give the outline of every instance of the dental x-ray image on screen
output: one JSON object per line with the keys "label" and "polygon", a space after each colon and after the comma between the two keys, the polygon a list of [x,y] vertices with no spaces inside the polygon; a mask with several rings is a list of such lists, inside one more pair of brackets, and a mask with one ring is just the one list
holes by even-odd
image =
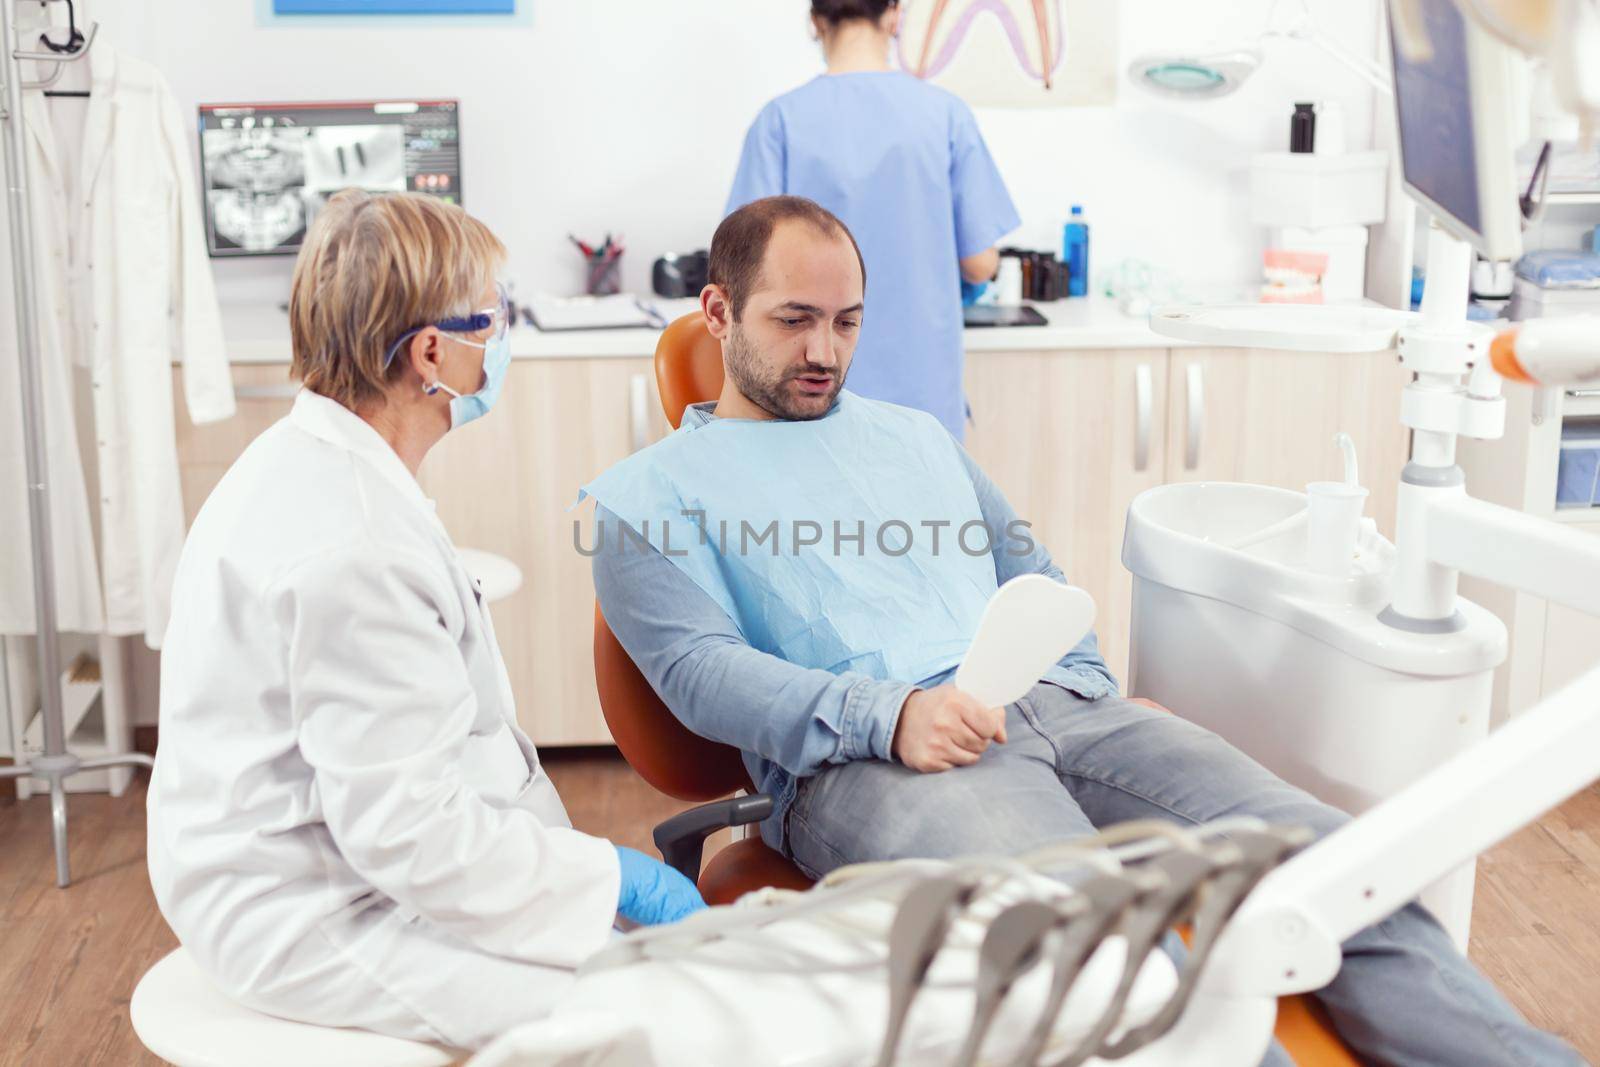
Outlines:
{"label": "dental x-ray image on screen", "polygon": [[460,202],[459,135],[455,101],[330,104],[207,105],[200,108],[200,131],[208,245],[213,257],[294,254],[321,206],[336,192],[352,187],[375,192],[413,190]]}
{"label": "dental x-ray image on screen", "polygon": [[348,187],[357,187],[371,191],[384,190],[400,191],[406,189],[403,155],[403,130],[398,126],[369,127],[351,126],[347,127],[322,127],[312,131],[307,140],[305,186],[308,191],[326,195]]}

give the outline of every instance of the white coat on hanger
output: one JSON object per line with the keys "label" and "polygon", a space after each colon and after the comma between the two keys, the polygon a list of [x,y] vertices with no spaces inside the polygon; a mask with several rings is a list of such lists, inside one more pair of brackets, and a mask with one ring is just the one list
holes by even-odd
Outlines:
{"label": "white coat on hanger", "polygon": [[158,648],[169,616],[172,581],[185,533],[173,415],[172,362],[182,359],[185,400],[191,420],[198,425],[231,417],[235,410],[231,377],[204,237],[195,169],[182,115],[162,76],[151,65],[119,55],[100,40],[89,58],[93,78],[83,151],[81,237],[94,305],[86,329],[86,354],[93,381],[101,489],[102,566],[107,630],[113,634],[144,633],[149,646]]}
{"label": "white coat on hanger", "polygon": [[[33,220],[40,374],[51,519],[58,628],[64,631],[93,633],[103,630],[102,592],[74,411],[71,336],[72,296],[69,283],[67,229],[57,174],[41,144],[40,131],[49,139],[49,120],[37,92],[26,97],[23,118],[30,133],[26,163]],[[0,429],[0,533],[7,547],[0,555],[0,635],[31,635],[36,626],[24,435],[18,399],[21,391],[11,255],[0,254]],[[9,249],[12,238],[8,212],[0,211],[0,237]]]}
{"label": "white coat on hanger", "polygon": [[[24,103],[34,185],[41,276],[41,338],[52,331],[90,372],[98,469],[104,631],[115,635],[143,633],[150,647],[159,647],[169,613],[173,574],[185,531],[175,437],[172,362],[182,359],[186,406],[195,424],[216,421],[234,414],[232,383],[203,233],[193,159],[180,111],[160,74],[149,64],[116,54],[102,36],[89,56],[92,82],[78,177],[68,182],[45,102],[36,91]],[[70,456],[54,439],[71,427],[70,404],[51,399],[51,482],[75,489],[63,480]],[[86,514],[69,512],[59,520],[54,539],[74,549],[90,537]],[[57,573],[62,604],[88,599],[76,585],[97,580],[77,563],[71,575]],[[7,604],[30,582],[27,553],[3,574]],[[27,544],[25,507],[3,509],[4,532],[14,544]],[[63,610],[62,630],[97,628],[69,619]],[[31,614],[21,631],[31,632]]]}

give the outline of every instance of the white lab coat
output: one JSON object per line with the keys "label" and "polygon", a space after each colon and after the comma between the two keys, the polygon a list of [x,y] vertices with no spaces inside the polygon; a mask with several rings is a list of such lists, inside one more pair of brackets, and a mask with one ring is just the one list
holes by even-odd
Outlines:
{"label": "white lab coat", "polygon": [[[235,412],[231,379],[203,234],[194,163],[180,110],[159,73],[146,63],[120,55],[99,39],[88,59],[93,77],[78,168],[69,168],[41,94],[31,91],[24,98],[39,285],[42,356],[50,367],[46,401],[53,519],[61,629],[142,635],[158,648],[170,609],[171,580],[185,531],[175,438],[171,363],[182,359],[187,410],[195,424],[225,419]],[[0,633],[31,633],[34,629],[26,509],[19,464],[0,481],[0,535],[17,548],[0,569]],[[69,358],[90,371],[99,490],[100,568],[93,566],[94,544],[71,406]],[[4,322],[0,351],[14,356],[15,328]],[[2,447],[21,459],[20,429],[12,429]]]}
{"label": "white lab coat", "polygon": [[516,725],[513,698],[486,607],[427,498],[396,454],[370,426],[335,401],[302,391],[289,415],[257,439],[226,474],[198,515],[182,554],[161,673],[160,746],[149,794],[148,864],[157,902],[180,941],[228,994],[260,1010],[324,1025],[350,1025],[462,1047],[477,1047],[517,1022],[539,1017],[571,986],[574,967],[608,941],[621,877],[611,843],[574,831],[530,741]]}
{"label": "white lab coat", "polygon": [[[25,95],[24,112],[29,150],[26,157],[34,241],[36,317],[43,426],[58,627],[65,631],[96,633],[103,629],[102,593],[75,415],[70,301],[66,229],[57,192],[50,187],[55,178],[39,145],[49,137],[48,118],[37,92]],[[10,211],[0,207],[0,345],[0,535],[7,549],[0,553],[0,635],[34,634],[36,629],[25,434],[20,403],[22,388],[15,308]]]}

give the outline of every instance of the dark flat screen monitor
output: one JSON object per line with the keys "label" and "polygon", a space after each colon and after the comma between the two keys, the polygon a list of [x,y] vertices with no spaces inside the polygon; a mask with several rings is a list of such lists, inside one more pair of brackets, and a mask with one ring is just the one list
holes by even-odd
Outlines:
{"label": "dark flat screen monitor", "polygon": [[1417,41],[1408,43],[1393,9],[1390,14],[1395,102],[1404,189],[1449,232],[1491,260],[1515,259],[1520,253],[1522,224],[1515,171],[1513,107],[1527,106],[1517,88],[1516,67],[1524,62],[1503,44],[1468,19],[1453,0],[1415,0]]}
{"label": "dark flat screen monitor", "polygon": [[459,107],[456,101],[372,101],[339,103],[209,104],[198,108],[206,239],[211,257],[294,255],[318,210],[335,192],[352,187],[374,192],[412,190],[460,203]]}
{"label": "dark flat screen monitor", "polygon": [[1393,49],[1394,81],[1404,178],[1416,191],[1459,222],[1468,231],[1481,234],[1480,197],[1472,107],[1467,31],[1464,16],[1451,0],[1428,0],[1418,5],[1431,46],[1431,55],[1417,59],[1408,58],[1403,47]]}

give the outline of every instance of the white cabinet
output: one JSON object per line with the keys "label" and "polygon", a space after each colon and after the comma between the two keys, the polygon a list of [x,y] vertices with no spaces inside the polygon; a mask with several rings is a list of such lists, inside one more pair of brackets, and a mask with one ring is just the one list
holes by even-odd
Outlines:
{"label": "white cabinet", "polygon": [[290,411],[298,385],[290,380],[286,364],[235,365],[232,369],[237,413],[230,419],[198,426],[190,422],[184,397],[181,367],[173,369],[175,431],[186,524],[191,523],[205,499],[249,443]]}
{"label": "white cabinet", "polygon": [[1060,352],[986,353],[968,358],[966,382],[973,418],[966,445],[1071,582],[1086,589],[1097,601],[1096,629],[1106,661],[1119,679],[1126,677],[1132,579],[1120,563],[1123,525],[1129,503],[1142,490],[1162,483],[1167,462],[1166,406],[1168,353],[1165,349],[1115,349]]}
{"label": "white cabinet", "polygon": [[1545,621],[1544,647],[1540,673],[1542,693],[1548,696],[1600,662],[1600,618],[1584,614],[1562,605],[1550,604],[1547,610]]}
{"label": "white cabinet", "polygon": [[[1589,615],[1560,604],[1548,603],[1544,615],[1543,642],[1540,670],[1541,694],[1546,696],[1569,683],[1600,662],[1600,617]],[[1575,528],[1584,530],[1596,536],[1596,545],[1600,548],[1600,515],[1592,522],[1574,523]]]}

